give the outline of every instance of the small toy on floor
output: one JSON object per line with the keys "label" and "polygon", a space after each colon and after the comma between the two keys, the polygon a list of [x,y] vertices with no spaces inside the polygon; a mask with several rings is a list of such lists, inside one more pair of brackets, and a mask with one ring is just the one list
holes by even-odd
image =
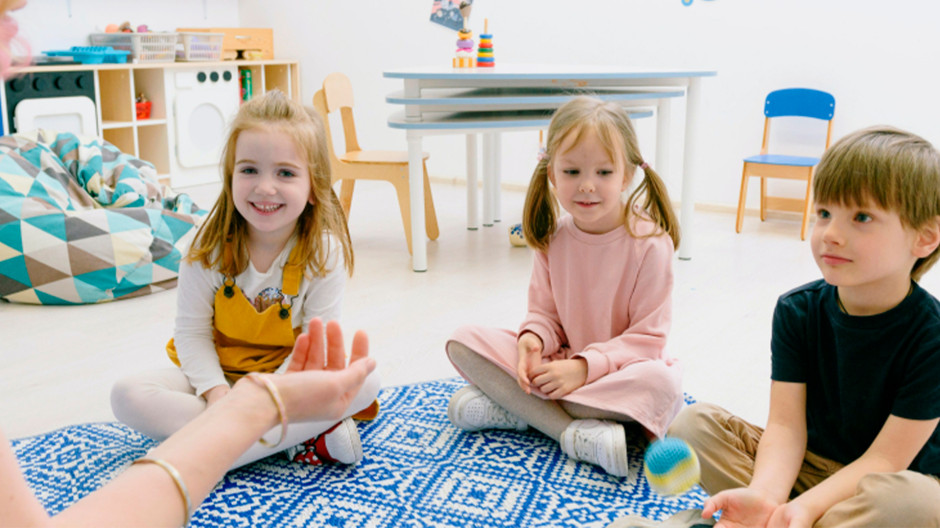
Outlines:
{"label": "small toy on floor", "polygon": [[526,242],[524,236],[521,223],[519,223],[511,226],[509,230],[509,238],[510,244],[514,247],[522,247],[526,246]]}
{"label": "small toy on floor", "polygon": [[665,496],[683,494],[699,482],[700,478],[700,465],[694,450],[683,440],[676,438],[665,438],[654,442],[647,448],[644,458],[644,473],[648,480],[652,489],[661,495]]}

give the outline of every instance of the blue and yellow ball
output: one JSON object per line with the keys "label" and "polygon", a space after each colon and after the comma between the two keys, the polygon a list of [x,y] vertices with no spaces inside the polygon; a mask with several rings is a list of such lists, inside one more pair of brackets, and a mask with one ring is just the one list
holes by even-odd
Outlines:
{"label": "blue and yellow ball", "polygon": [[652,489],[661,495],[675,495],[685,493],[700,481],[700,467],[698,459],[693,449],[683,440],[676,438],[665,438],[654,442],[647,448],[644,458],[644,473]]}

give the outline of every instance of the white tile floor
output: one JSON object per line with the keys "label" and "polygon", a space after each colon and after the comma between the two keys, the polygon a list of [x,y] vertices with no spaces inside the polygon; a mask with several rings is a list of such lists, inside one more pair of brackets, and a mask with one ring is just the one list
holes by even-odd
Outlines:
{"label": "white tile floor", "polygon": [[[357,183],[350,223],[356,254],[356,272],[347,285],[343,321],[345,330],[366,329],[385,385],[390,386],[455,376],[442,348],[454,328],[469,323],[515,328],[523,317],[531,258],[530,249],[509,246],[507,227],[520,220],[522,193],[503,192],[503,222],[472,232],[465,228],[465,188],[443,183],[432,184],[441,230],[440,240],[428,244],[429,272],[412,273],[392,187],[379,182]],[[786,218],[762,222],[747,216],[743,234],[735,234],[731,214],[699,211],[696,215],[694,255],[691,261],[677,261],[673,327],[668,348],[683,361],[685,390],[697,398],[718,403],[762,426],[767,414],[771,314],[778,294],[817,277],[808,242],[799,241],[799,222]],[[163,348],[172,331],[176,295],[176,290],[107,304],[63,307],[0,303],[0,426],[10,439],[35,434],[74,423],[112,420],[108,390],[116,379],[134,371],[170,365]],[[202,207],[209,207],[218,189],[212,185],[188,190]],[[934,293],[940,292],[940,270],[929,273],[923,284]]]}

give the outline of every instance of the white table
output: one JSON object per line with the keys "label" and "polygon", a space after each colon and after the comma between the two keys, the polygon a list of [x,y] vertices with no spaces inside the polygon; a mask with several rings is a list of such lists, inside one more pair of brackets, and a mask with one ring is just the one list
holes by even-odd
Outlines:
{"label": "white table", "polygon": [[483,133],[483,224],[490,225],[499,219],[499,197],[500,131],[546,128],[553,110],[575,95],[587,93],[628,106],[633,118],[651,117],[654,107],[657,120],[657,138],[656,169],[661,174],[668,174],[669,144],[677,140],[670,130],[670,99],[686,96],[685,149],[682,153],[683,169],[680,218],[683,238],[678,257],[685,259],[691,258],[694,164],[700,106],[700,83],[702,77],[717,75],[715,71],[644,71],[594,66],[527,65],[498,64],[495,68],[454,69],[446,66],[384,71],[384,77],[403,79],[404,90],[388,95],[387,102],[404,106],[404,111],[393,114],[389,120],[389,127],[405,130],[408,143],[413,255],[412,266],[415,271],[427,271],[427,241],[424,229],[422,136],[442,134],[467,134],[468,229],[478,227],[476,191],[476,133]]}

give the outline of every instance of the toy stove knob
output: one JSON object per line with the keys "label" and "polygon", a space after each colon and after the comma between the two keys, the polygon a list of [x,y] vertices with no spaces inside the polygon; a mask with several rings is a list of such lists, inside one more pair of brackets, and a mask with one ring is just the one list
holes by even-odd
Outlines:
{"label": "toy stove knob", "polygon": [[219,76],[218,72],[213,71],[210,75],[210,78],[212,82],[218,82],[219,78]]}
{"label": "toy stove knob", "polygon": [[32,84],[33,87],[37,92],[41,92],[45,90],[47,86],[47,84],[45,80],[41,78],[34,78]]}
{"label": "toy stove knob", "polygon": [[54,87],[59,90],[66,88],[67,84],[66,85],[66,81],[62,76],[58,76],[54,78],[53,83]]}
{"label": "toy stove knob", "polygon": [[85,75],[80,75],[76,77],[75,82],[76,87],[80,89],[84,89],[85,88],[88,81]]}
{"label": "toy stove knob", "polygon": [[22,78],[15,78],[9,81],[9,86],[12,92],[21,92],[26,86],[26,81]]}
{"label": "toy stove knob", "polygon": [[207,77],[205,73],[203,72],[199,72],[197,75],[197,81],[201,83],[203,83],[206,81]]}
{"label": "toy stove knob", "polygon": [[225,71],[222,76],[224,81],[231,81],[232,79],[232,73],[229,71]]}

